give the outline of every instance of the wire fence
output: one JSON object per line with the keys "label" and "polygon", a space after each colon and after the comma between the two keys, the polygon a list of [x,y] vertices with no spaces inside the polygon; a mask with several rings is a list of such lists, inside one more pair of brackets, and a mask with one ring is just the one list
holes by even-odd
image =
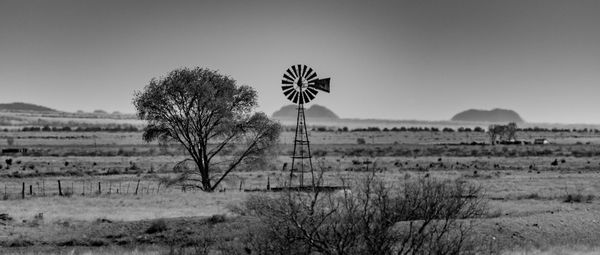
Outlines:
{"label": "wire fence", "polygon": [[129,195],[134,195],[138,196],[156,194],[173,191],[173,187],[168,187],[159,181],[149,181],[140,179],[133,181],[108,181],[104,180],[100,181],[92,180],[42,180],[30,181],[2,183],[0,187],[3,200],[8,200],[25,199],[35,197],[47,197],[58,196],[62,197],[81,196]]}
{"label": "wire fence", "polygon": [[[140,196],[149,195],[155,195],[167,193],[178,192],[184,193],[201,191],[200,186],[183,184],[169,186],[158,180],[145,180],[141,179],[133,180],[96,180],[92,179],[82,180],[71,179],[67,180],[55,179],[36,179],[38,180],[14,181],[0,183],[0,192],[3,200],[15,200],[39,197],[66,197],[79,196],[88,197],[126,195]],[[234,184],[227,185],[227,184],[220,185],[216,192],[238,191],[246,191],[271,190],[271,181],[269,177],[265,177],[266,185],[262,183],[255,183],[248,185],[244,180],[240,180]]]}

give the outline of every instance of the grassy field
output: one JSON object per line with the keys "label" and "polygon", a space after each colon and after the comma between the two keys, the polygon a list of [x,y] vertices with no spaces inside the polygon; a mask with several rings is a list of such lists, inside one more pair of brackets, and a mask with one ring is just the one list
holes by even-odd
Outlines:
{"label": "grassy field", "polygon": [[[186,157],[184,152],[174,144],[165,148],[142,142],[140,133],[78,132],[0,132],[0,147],[6,147],[8,137],[14,137],[13,147],[28,148],[28,153],[0,155],[0,195],[5,190],[0,206],[0,213],[7,213],[13,220],[0,222],[0,243],[7,253],[26,254],[30,252],[109,254],[114,252],[136,254],[158,254],[170,252],[168,235],[152,235],[144,232],[155,219],[166,219],[173,237],[185,235],[200,239],[207,228],[215,235],[233,239],[239,231],[223,232],[229,228],[242,229],[248,226],[249,219],[232,214],[229,208],[241,202],[251,193],[239,190],[280,186],[289,180],[289,172],[282,170],[283,163],[289,162],[291,132],[284,133],[268,164],[244,167],[227,179],[215,193],[205,193],[176,186],[170,187],[160,186],[160,180],[174,176],[173,165]],[[465,142],[485,142],[487,138],[483,133],[409,132],[312,132],[314,166],[325,171],[325,183],[335,185],[374,172],[392,185],[402,185],[405,181],[420,177],[464,180],[482,186],[489,204],[489,217],[475,221],[478,235],[489,254],[524,254],[595,254],[600,242],[600,154],[600,135],[593,133],[523,133],[522,139],[545,137],[554,143],[549,145],[459,145]],[[58,196],[58,179],[68,196]],[[133,189],[139,181],[141,187],[136,196]],[[21,199],[23,182],[26,186],[25,199]],[[365,144],[356,144],[359,138],[365,139]],[[221,221],[210,221],[216,214]],[[98,195],[98,182],[102,188]],[[216,234],[215,229],[224,229]]]}

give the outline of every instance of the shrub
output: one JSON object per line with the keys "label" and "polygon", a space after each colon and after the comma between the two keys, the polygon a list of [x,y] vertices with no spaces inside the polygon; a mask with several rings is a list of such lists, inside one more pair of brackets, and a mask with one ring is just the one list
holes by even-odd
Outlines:
{"label": "shrub", "polygon": [[35,243],[32,241],[27,239],[23,236],[20,236],[19,238],[9,241],[7,245],[3,245],[3,246],[12,247],[26,247],[33,246]]}
{"label": "shrub", "polygon": [[84,176],[84,173],[81,171],[74,169],[71,169],[67,170],[65,175],[72,176]]}
{"label": "shrub", "polygon": [[421,178],[405,182],[402,188],[391,186],[373,175],[357,182],[357,188],[349,192],[326,194],[318,191],[309,193],[287,192],[278,197],[250,196],[237,211],[256,217],[259,223],[245,242],[252,251],[261,254],[456,254],[466,252],[471,228],[466,219],[481,217],[486,215],[485,205],[481,197],[481,189],[461,181],[443,181],[432,178]]}
{"label": "shrub", "polygon": [[105,174],[106,175],[120,175],[121,173],[118,168],[112,168],[108,170],[107,171]]}
{"label": "shrub", "polygon": [[226,221],[226,215],[222,214],[215,214],[217,215],[213,215],[209,218],[208,219],[208,223],[213,224],[221,223]]}
{"label": "shrub", "polygon": [[168,228],[166,221],[163,219],[157,219],[152,222],[150,226],[146,231],[147,234],[152,234],[162,232],[167,230]]}
{"label": "shrub", "polygon": [[590,203],[594,200],[595,196],[593,195],[584,195],[580,193],[576,193],[578,194],[567,194],[564,200],[565,203],[581,203],[585,202],[586,203]]}

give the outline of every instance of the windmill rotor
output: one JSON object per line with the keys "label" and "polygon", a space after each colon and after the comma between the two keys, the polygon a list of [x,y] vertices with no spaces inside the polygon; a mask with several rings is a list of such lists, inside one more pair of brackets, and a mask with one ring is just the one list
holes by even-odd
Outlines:
{"label": "windmill rotor", "polygon": [[293,65],[284,72],[282,82],[282,90],[285,97],[289,100],[296,104],[303,104],[312,101],[317,95],[319,90],[329,93],[329,78],[323,79],[318,79],[317,74],[313,69],[305,65]]}

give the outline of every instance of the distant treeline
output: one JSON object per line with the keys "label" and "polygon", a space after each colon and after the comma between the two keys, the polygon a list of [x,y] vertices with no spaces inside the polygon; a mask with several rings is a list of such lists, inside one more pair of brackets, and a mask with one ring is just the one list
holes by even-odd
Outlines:
{"label": "distant treeline", "polygon": [[[132,125],[111,125],[109,126],[76,126],[78,127],[64,126],[60,127],[54,126],[42,126],[44,127],[36,126],[30,126],[22,127],[19,131],[28,132],[137,132],[141,130],[137,127]],[[4,129],[5,132],[9,131],[8,129]]]}
{"label": "distant treeline", "polygon": [[[481,127],[460,127],[456,128],[444,127],[443,128],[437,127],[404,127],[382,128],[376,127],[358,128],[350,129],[347,127],[335,128],[337,127],[313,127],[311,131],[322,132],[478,132],[482,133],[488,131]],[[560,132],[569,133],[600,133],[600,129],[590,129],[586,128],[580,129],[556,128],[529,127],[527,128],[518,128],[517,132],[552,132],[556,133]],[[285,127],[285,131],[294,131],[295,127],[289,126]]]}
{"label": "distant treeline", "polygon": [[[460,127],[456,128],[444,127],[397,127],[387,128],[373,127],[348,129],[348,127],[331,127],[317,126],[312,128],[312,132],[474,132],[485,133],[487,129],[480,127]],[[80,126],[51,126],[47,125],[41,126],[26,126],[19,129],[3,129],[4,132],[12,131],[35,132],[138,132],[143,131],[138,127],[130,124],[96,125],[85,124]],[[600,133],[600,129],[583,128],[581,129],[555,128],[530,127],[526,128],[518,128],[517,132],[552,132],[556,133],[560,132],[567,133]],[[295,132],[295,126],[285,126],[283,131]]]}

